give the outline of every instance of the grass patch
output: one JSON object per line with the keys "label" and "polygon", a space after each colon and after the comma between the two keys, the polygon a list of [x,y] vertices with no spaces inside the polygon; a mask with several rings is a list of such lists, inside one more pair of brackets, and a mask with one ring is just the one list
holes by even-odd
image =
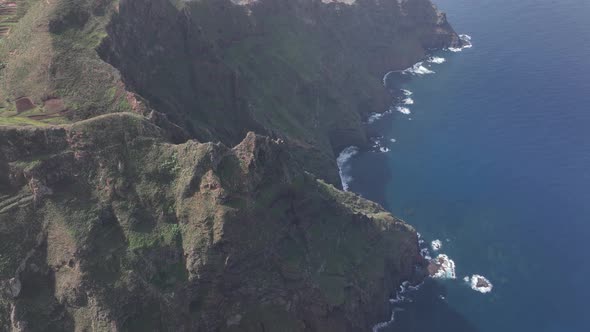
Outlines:
{"label": "grass patch", "polygon": [[11,117],[0,116],[0,126],[47,126],[48,124],[35,120],[26,117],[16,116],[9,116]]}
{"label": "grass patch", "polygon": [[179,224],[161,224],[152,231],[150,232],[145,232],[129,231],[127,235],[129,246],[129,250],[135,250],[158,247],[161,246],[172,246],[179,239],[181,232]]}

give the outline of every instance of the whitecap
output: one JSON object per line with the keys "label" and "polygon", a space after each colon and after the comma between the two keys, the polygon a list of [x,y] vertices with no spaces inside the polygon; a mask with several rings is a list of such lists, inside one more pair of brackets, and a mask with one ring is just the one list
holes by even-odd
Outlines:
{"label": "whitecap", "polygon": [[430,252],[429,252],[428,248],[422,248],[420,251],[420,253],[422,257],[426,257],[429,256]]}
{"label": "whitecap", "polygon": [[403,114],[407,114],[406,115],[411,113],[410,109],[406,107],[398,106],[397,105],[396,110],[399,112]]}
{"label": "whitecap", "polygon": [[421,62],[419,62],[408,68],[402,71],[402,74],[409,74],[421,76],[422,75],[431,74],[436,73],[423,65],[425,63]]}
{"label": "whitecap", "polygon": [[403,104],[408,105],[412,105],[414,104],[414,100],[412,98],[408,97],[409,98],[406,98],[403,100],[402,101]]}
{"label": "whitecap", "polygon": [[433,251],[437,251],[441,249],[442,247],[442,242],[438,239],[431,242],[431,246]]}
{"label": "whitecap", "polygon": [[412,91],[405,89],[401,89],[402,93],[406,96],[408,97],[412,95],[413,93]]}
{"label": "whitecap", "polygon": [[434,278],[443,279],[455,279],[456,277],[455,266],[455,262],[446,255],[444,254],[440,254],[434,259],[430,263],[435,265],[437,269],[435,273],[431,276]]}
{"label": "whitecap", "polygon": [[380,148],[379,150],[384,153],[389,152],[390,150],[389,148],[385,147],[380,147]]}
{"label": "whitecap", "polygon": [[459,37],[462,42],[463,45],[460,47],[450,47],[446,50],[453,52],[460,52],[464,49],[472,48],[473,46],[471,41],[472,39],[472,37],[466,34],[460,34]]}
{"label": "whitecap", "polygon": [[469,284],[469,285],[472,289],[481,293],[488,293],[492,291],[493,287],[492,283],[486,278],[485,277],[480,275],[474,274],[470,278],[466,276],[464,279],[465,282]]}
{"label": "whitecap", "polygon": [[389,140],[391,141],[389,142],[396,143],[397,142],[395,138],[393,138]]}
{"label": "whitecap", "polygon": [[354,179],[352,177],[350,174],[350,167],[349,162],[351,158],[359,152],[359,148],[355,146],[351,146],[344,149],[339,155],[337,159],[337,165],[339,169],[339,174],[341,179],[342,187],[344,191],[348,191],[350,182]]}
{"label": "whitecap", "polygon": [[367,121],[369,124],[373,123],[378,120],[384,116],[384,113],[371,113],[368,118]]}
{"label": "whitecap", "polygon": [[446,59],[441,57],[440,57],[433,56],[429,57],[427,61],[430,63],[438,64],[442,64],[442,63],[446,62]]}

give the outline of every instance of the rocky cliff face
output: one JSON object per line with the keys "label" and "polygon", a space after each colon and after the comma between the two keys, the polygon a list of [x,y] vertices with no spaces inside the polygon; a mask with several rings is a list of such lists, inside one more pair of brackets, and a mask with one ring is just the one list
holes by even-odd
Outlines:
{"label": "rocky cliff face", "polygon": [[171,331],[362,331],[389,316],[387,300],[402,280],[419,277],[422,260],[418,252],[416,232],[375,204],[331,186],[339,182],[333,153],[348,144],[364,145],[367,139],[361,122],[368,112],[387,110],[390,97],[380,83],[385,71],[408,67],[432,49],[461,43],[445,18],[428,0],[294,0],[205,0],[201,1],[161,0],[31,0],[17,3],[15,22],[0,43],[0,331]]}
{"label": "rocky cliff face", "polygon": [[0,195],[0,278],[3,284],[0,300],[0,325],[4,330],[29,331],[109,330],[126,331],[262,331],[356,331],[365,329],[387,314],[387,297],[401,281],[412,277],[415,264],[420,261],[415,233],[409,226],[394,218],[375,204],[348,193],[344,193],[294,166],[285,143],[250,133],[233,149],[221,144],[189,142],[177,145],[167,143],[160,128],[136,115],[124,113],[100,117],[63,128],[0,130],[0,151],[4,157],[1,167],[8,169]]}
{"label": "rocky cliff face", "polygon": [[167,0],[123,1],[107,28],[108,36],[100,47],[100,55],[119,70],[127,87],[147,99],[154,108],[167,114],[172,121],[189,129],[193,137],[206,141],[219,139],[227,144],[236,144],[248,129],[286,139],[303,155],[317,155],[318,167],[309,166],[314,173],[319,173],[330,182],[337,183],[333,152],[352,144],[362,146],[366,144],[366,134],[361,123],[367,113],[387,111],[391,98],[381,83],[381,77],[390,70],[409,67],[433,48],[440,48],[459,43],[459,39],[447,22],[444,14],[438,12],[429,0],[395,1],[332,1],[306,0],[292,1],[276,0],[254,1],[185,1],[174,4]]}

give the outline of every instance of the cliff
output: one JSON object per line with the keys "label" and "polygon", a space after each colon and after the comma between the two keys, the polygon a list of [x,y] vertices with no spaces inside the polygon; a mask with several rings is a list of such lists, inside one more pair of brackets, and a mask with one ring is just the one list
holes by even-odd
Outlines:
{"label": "cliff", "polygon": [[420,277],[421,260],[414,230],[373,203],[340,190],[334,154],[347,144],[365,145],[368,137],[361,123],[368,113],[386,111],[391,98],[380,82],[385,72],[410,66],[431,49],[458,45],[460,41],[444,17],[428,0],[381,1],[275,0],[206,0],[200,1],[142,0],[31,0],[10,2],[19,10],[0,11],[0,24],[9,19],[11,28],[0,38],[0,325],[0,330],[27,331],[147,331],[362,331],[390,316],[387,300],[402,280]]}
{"label": "cliff", "polygon": [[[391,98],[381,84],[381,77],[389,70],[407,68],[430,50],[461,43],[443,15],[428,0],[390,1],[360,0],[356,1],[284,0],[245,1],[215,0],[202,1],[138,0],[70,0],[30,1],[30,8],[0,45],[0,56],[5,67],[0,72],[0,122],[29,124],[71,122],[111,112],[129,111],[147,114],[152,110],[165,114],[171,123],[178,126],[176,141],[181,142],[191,138],[201,141],[220,141],[229,145],[237,144],[248,131],[284,139],[305,162],[307,169],[331,183],[339,184],[334,154],[349,145],[366,146],[368,137],[361,123],[368,113],[387,111]],[[32,106],[19,109],[19,102]]]}
{"label": "cliff", "polygon": [[0,300],[0,326],[22,331],[70,330],[249,331],[354,331],[364,329],[387,313],[387,298],[401,281],[411,277],[419,257],[416,234],[411,227],[394,218],[377,205],[349,193],[344,193],[294,166],[284,142],[249,133],[241,143],[231,149],[222,144],[189,142],[177,145],[167,143],[161,129],[137,115],[122,113],[102,116],[64,127],[1,130],[0,137],[4,185],[0,194],[0,248],[2,255],[0,274],[4,287]]}

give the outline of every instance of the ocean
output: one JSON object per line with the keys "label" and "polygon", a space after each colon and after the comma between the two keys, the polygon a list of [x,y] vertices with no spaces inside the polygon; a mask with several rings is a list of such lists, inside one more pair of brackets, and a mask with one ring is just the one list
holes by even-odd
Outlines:
{"label": "ocean", "polygon": [[[368,151],[361,151],[346,159],[343,170],[349,189],[377,202],[416,228],[427,246],[434,240],[440,240],[442,247],[437,253],[430,248],[430,256],[445,253],[456,265],[456,279],[430,279],[418,290],[405,292],[405,300],[396,304],[395,320],[381,331],[479,331],[484,332],[517,331],[575,332],[590,331],[590,279],[590,261],[587,244],[590,238],[590,0],[435,0],[438,7],[444,11],[457,32],[471,36],[473,46],[460,52],[440,51],[433,53],[434,58],[406,73],[389,75],[389,87],[405,90],[411,100],[401,101],[398,108],[367,125],[376,138],[376,147]],[[475,274],[484,276],[494,285],[490,293],[475,292],[463,278]]]}

